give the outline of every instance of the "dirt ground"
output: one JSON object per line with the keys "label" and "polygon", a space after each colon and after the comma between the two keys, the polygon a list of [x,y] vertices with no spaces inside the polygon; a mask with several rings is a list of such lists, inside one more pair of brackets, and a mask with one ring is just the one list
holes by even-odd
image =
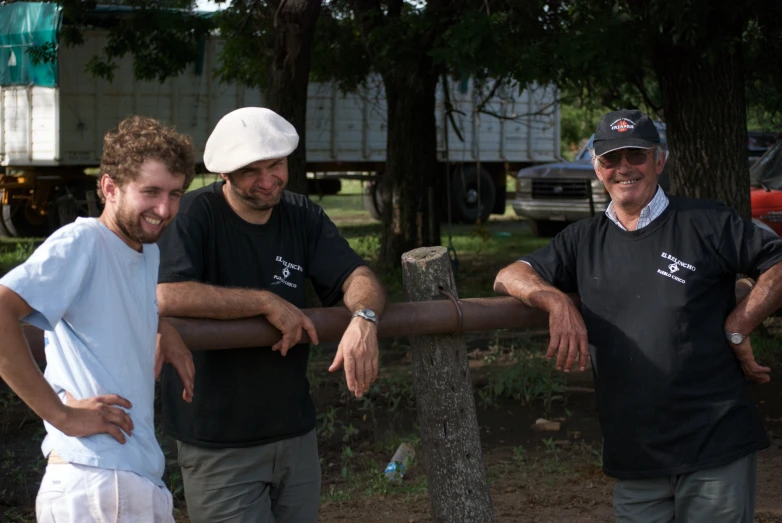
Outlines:
{"label": "dirt ground", "polygon": [[[610,521],[613,481],[601,473],[601,439],[590,372],[569,374],[567,381],[541,373],[541,380],[551,386],[550,410],[539,397],[526,405],[517,399],[501,396],[490,398],[485,392],[495,386],[502,369],[509,369],[508,344],[537,346],[535,336],[512,341],[471,339],[471,371],[474,384],[484,458],[496,522],[585,522]],[[400,485],[389,484],[380,474],[401,440],[419,444],[408,349],[398,343],[383,350],[381,379],[367,400],[349,399],[341,377],[316,370],[327,367],[331,356],[328,350],[313,356],[311,379],[319,412],[318,424],[323,482],[320,521],[324,523],[348,522],[418,523],[431,521],[423,458],[418,456]],[[38,449],[44,433],[41,421],[7,390],[0,388],[0,523],[34,521],[34,500],[45,462]],[[771,384],[752,387],[773,445],[759,454],[759,477],[756,522],[782,522],[782,388],[782,365],[774,365]],[[188,522],[172,441],[163,439],[168,465],[164,479],[175,494],[178,522]],[[557,432],[540,432],[530,429],[537,419],[542,417],[562,424]]]}

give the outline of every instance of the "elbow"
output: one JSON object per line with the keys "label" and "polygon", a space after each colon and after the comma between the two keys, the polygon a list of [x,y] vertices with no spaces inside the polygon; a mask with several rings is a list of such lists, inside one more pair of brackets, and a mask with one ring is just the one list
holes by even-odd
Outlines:
{"label": "elbow", "polygon": [[505,279],[507,275],[507,268],[503,268],[505,269],[500,270],[495,278],[493,285],[493,291],[498,294],[503,295],[508,295],[507,288],[505,284]]}

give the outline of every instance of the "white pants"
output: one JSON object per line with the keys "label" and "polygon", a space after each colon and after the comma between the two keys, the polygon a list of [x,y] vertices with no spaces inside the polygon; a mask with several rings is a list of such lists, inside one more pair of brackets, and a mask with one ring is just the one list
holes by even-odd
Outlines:
{"label": "white pants", "polygon": [[36,501],[36,515],[38,523],[174,523],[173,514],[173,498],[167,488],[158,486],[146,479],[132,472],[98,468],[74,464],[49,464],[43,477]]}

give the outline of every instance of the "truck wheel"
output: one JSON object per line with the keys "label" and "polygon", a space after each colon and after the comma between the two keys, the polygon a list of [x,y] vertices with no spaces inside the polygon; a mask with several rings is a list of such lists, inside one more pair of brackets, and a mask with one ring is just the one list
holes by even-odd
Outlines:
{"label": "truck wheel", "polygon": [[[2,205],[2,209],[0,209],[0,237],[15,237],[16,233],[15,229],[11,230],[9,229],[10,221],[10,205]],[[0,189],[0,198],[1,200],[4,193],[4,189]]]}
{"label": "truck wheel", "polygon": [[535,237],[551,237],[555,236],[565,228],[568,224],[565,222],[561,222],[545,220],[527,220],[532,234]]}
{"label": "truck wheel", "polygon": [[103,205],[98,198],[94,183],[75,183],[67,186],[63,186],[58,190],[50,204],[50,214],[54,220],[52,231],[53,230],[73,222],[80,217],[97,217],[101,214]]}
{"label": "truck wheel", "polygon": [[[49,225],[46,219],[40,220],[40,216],[36,215],[33,211],[26,209],[26,200],[16,199],[11,199],[7,205],[2,205],[2,209],[0,213],[0,235],[10,237],[44,237],[48,235],[50,231]],[[0,190],[0,198],[2,198],[4,190]]]}
{"label": "truck wheel", "polygon": [[378,221],[382,219],[383,203],[382,185],[377,181],[372,181],[365,185],[364,190],[364,206],[372,218]]}
{"label": "truck wheel", "polygon": [[[7,205],[2,205],[0,209],[0,237],[10,237],[15,236],[10,233],[6,227],[6,223],[7,219],[10,214],[10,210],[6,210]],[[0,201],[4,194],[4,189],[0,189]]]}
{"label": "truck wheel", "polygon": [[480,207],[480,223],[486,223],[493,208],[496,196],[496,189],[490,174],[482,168],[480,172],[480,189],[478,184],[477,168],[473,165],[465,165],[453,174],[451,188],[451,207],[453,219],[466,223],[475,224],[478,220]]}

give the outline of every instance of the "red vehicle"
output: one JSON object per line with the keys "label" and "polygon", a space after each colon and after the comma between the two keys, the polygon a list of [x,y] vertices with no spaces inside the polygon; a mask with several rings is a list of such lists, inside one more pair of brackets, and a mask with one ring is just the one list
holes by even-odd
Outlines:
{"label": "red vehicle", "polygon": [[753,219],[758,220],[768,226],[778,234],[782,236],[782,140],[779,140],[767,150],[765,154],[753,164],[750,170],[751,188],[751,211]]}

